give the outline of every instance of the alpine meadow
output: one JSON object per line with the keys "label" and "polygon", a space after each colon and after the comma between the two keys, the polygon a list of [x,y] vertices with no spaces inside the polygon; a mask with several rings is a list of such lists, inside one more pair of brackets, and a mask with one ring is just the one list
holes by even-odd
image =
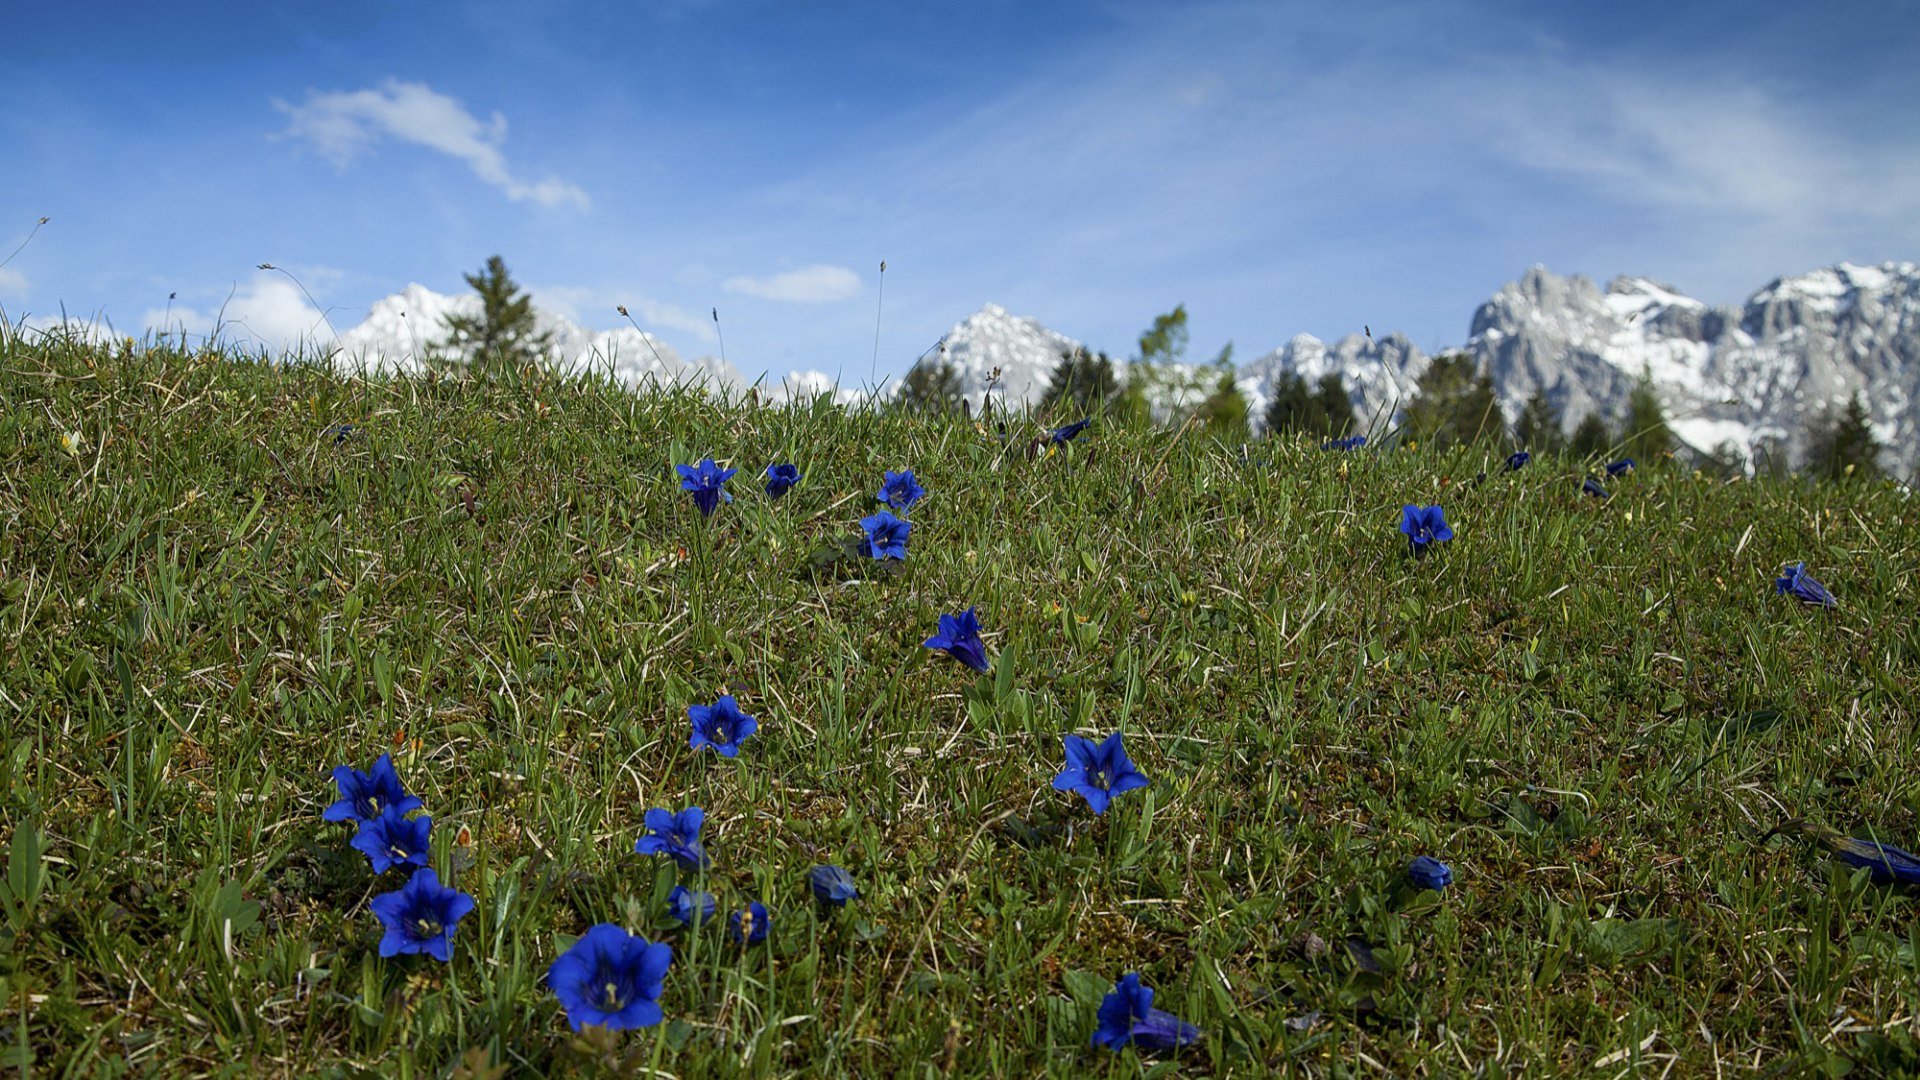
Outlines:
{"label": "alpine meadow", "polygon": [[1680,458],[1424,437],[1379,425],[1234,438],[1227,398],[1170,426],[1064,392],[1046,410],[897,408],[652,386],[516,363],[357,375],[317,361],[11,328],[0,334],[0,716],[4,731],[0,1067],[23,1076],[932,1076],[1911,1075],[1920,1070],[1920,738],[1920,516],[1905,485],[1864,468],[1823,479],[1696,468]]}

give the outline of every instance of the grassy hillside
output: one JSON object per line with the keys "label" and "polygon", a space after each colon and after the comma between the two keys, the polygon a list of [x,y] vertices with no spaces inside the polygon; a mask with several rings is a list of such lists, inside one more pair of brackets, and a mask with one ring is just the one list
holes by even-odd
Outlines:
{"label": "grassy hillside", "polygon": [[[1095,426],[1060,454],[957,421],[759,407],[558,382],[352,381],[310,368],[17,341],[0,345],[0,804],[10,860],[0,951],[0,1064],[23,1075],[388,1073],[465,1076],[654,1068],[668,1074],[1249,1075],[1673,1070],[1674,1075],[1920,1068],[1920,898],[1773,826],[1797,820],[1920,848],[1915,710],[1920,509],[1891,486],[1730,483],[1649,467],[1584,498],[1579,464],[1541,459],[1512,476],[1477,454],[1330,453],[1293,441],[1224,449],[1196,436]],[[432,865],[477,905],[452,936],[452,961],[376,954],[383,933],[368,903],[407,877],[373,873],[345,825],[323,821],[337,764],[366,769],[384,752],[433,818]],[[604,921],[673,945],[659,1027],[575,1036],[543,976],[572,938]],[[633,852],[647,809],[702,806],[721,915],[759,899],[774,913],[770,940],[742,948],[717,924],[684,930],[665,911],[675,865]],[[1090,1047],[1101,997],[1132,970],[1205,1039],[1174,1055]],[[1117,797],[1103,817],[1054,787],[1065,736],[1118,732],[1151,786]],[[872,511],[883,470],[907,467],[925,484],[904,565],[825,557]],[[728,692],[761,724],[734,760],[690,749],[687,709]],[[921,645],[942,615],[977,605],[995,670],[983,677]],[[709,455],[740,467],[730,502],[704,523],[670,467]],[[1416,561],[1396,527],[1404,502],[1444,504],[1457,539]],[[1774,594],[1772,577],[1799,559],[1841,599],[1829,612]],[[814,864],[845,866],[863,896],[831,916],[807,892]],[[1451,864],[1450,889],[1413,891],[1404,871],[1419,854]],[[753,477],[776,460],[800,465],[800,486],[771,503]]]}

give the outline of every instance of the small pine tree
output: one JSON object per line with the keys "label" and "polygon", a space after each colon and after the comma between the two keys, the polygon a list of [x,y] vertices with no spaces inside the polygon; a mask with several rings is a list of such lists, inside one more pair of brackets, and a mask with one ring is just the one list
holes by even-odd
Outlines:
{"label": "small pine tree", "polygon": [[1318,404],[1310,393],[1306,382],[1297,372],[1289,370],[1281,373],[1273,384],[1271,395],[1264,417],[1266,431],[1271,436],[1297,432],[1318,432],[1324,423],[1324,409],[1317,409]]}
{"label": "small pine tree", "polygon": [[1105,353],[1092,354],[1083,348],[1064,350],[1040,402],[1041,415],[1052,415],[1057,411],[1069,412],[1078,417],[1104,413],[1120,392],[1112,361]]}
{"label": "small pine tree", "polygon": [[1496,403],[1490,373],[1479,371],[1477,362],[1467,353],[1451,353],[1434,358],[1420,379],[1406,415],[1406,425],[1416,438],[1427,440],[1440,447],[1491,438],[1504,429],[1504,419]]}
{"label": "small pine tree", "polygon": [[552,346],[552,334],[537,331],[530,296],[521,295],[519,286],[512,281],[501,256],[490,257],[481,273],[464,275],[464,279],[479,294],[483,308],[478,316],[450,315],[445,317],[450,347],[464,358],[470,371],[489,374],[512,371],[542,359]]}
{"label": "small pine tree", "polygon": [[1814,421],[1808,439],[1808,471],[1814,476],[1825,479],[1838,479],[1847,475],[1850,465],[1855,475],[1878,475],[1877,458],[1882,448],[1872,428],[1870,415],[1860,395],[1856,392],[1842,409],[1829,411]]}
{"label": "small pine tree", "polygon": [[1218,373],[1213,391],[1199,404],[1198,415],[1208,433],[1224,442],[1244,442],[1249,436],[1249,405],[1237,386],[1236,374],[1231,362],[1232,346],[1230,342],[1211,365]]}
{"label": "small pine tree", "polygon": [[1330,436],[1337,437],[1352,433],[1359,425],[1353,412],[1351,399],[1345,387],[1341,374],[1336,371],[1330,371],[1321,377],[1317,385],[1316,403],[1324,426],[1320,429]]}
{"label": "small pine tree", "polygon": [[958,409],[964,398],[960,374],[952,362],[943,358],[922,360],[911,368],[902,382],[893,402],[895,407],[910,412],[935,413],[947,413]]}
{"label": "small pine tree", "polygon": [[1606,454],[1612,445],[1612,437],[1605,419],[1595,410],[1587,414],[1576,427],[1568,442],[1568,450],[1575,458],[1586,459]]}
{"label": "small pine tree", "polygon": [[1663,410],[1649,374],[1644,371],[1629,396],[1628,411],[1623,437],[1626,453],[1643,463],[1650,463],[1664,459],[1671,454],[1674,444],[1673,437],[1666,423]]}
{"label": "small pine tree", "polygon": [[1528,398],[1515,425],[1515,434],[1521,448],[1536,453],[1553,453],[1565,449],[1566,437],[1560,423],[1559,411],[1549,399],[1544,388],[1539,388]]}

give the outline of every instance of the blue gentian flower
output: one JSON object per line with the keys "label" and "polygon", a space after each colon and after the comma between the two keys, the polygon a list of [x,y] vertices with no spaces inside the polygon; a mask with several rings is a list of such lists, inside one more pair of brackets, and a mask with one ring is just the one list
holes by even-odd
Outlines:
{"label": "blue gentian flower", "polygon": [[912,527],[911,522],[904,520],[885,510],[881,510],[874,515],[861,519],[860,523],[867,535],[862,544],[863,551],[873,559],[905,559],[907,555],[907,543]]}
{"label": "blue gentian flower", "polygon": [[1806,573],[1804,562],[1797,562],[1783,567],[1783,575],[1775,580],[1776,592],[1790,595],[1804,603],[1825,607],[1837,606],[1837,601],[1825,586]]}
{"label": "blue gentian flower", "polygon": [[688,707],[688,715],[694,727],[689,746],[695,750],[711,745],[721,756],[731,758],[737,756],[741,742],[757,730],[757,719],[741,712],[734,697],[723,694],[712,706],[696,705]]}
{"label": "blue gentian flower", "polygon": [[1510,454],[1506,460],[1506,470],[1510,472],[1517,471],[1527,465],[1531,458],[1530,452],[1523,450]]}
{"label": "blue gentian flower", "polygon": [[1090,426],[1092,420],[1089,418],[1052,430],[1049,435],[1050,441],[1057,445],[1066,444],[1075,438]]}
{"label": "blue gentian flower", "polygon": [[405,886],[398,890],[374,896],[369,902],[370,908],[386,929],[379,946],[379,955],[384,958],[411,953],[424,953],[444,962],[451,961],[450,937],[459,921],[474,909],[475,901],[470,895],[442,886],[434,869],[424,868],[415,871]]}
{"label": "blue gentian flower", "polygon": [[1634,470],[1636,466],[1635,460],[1631,458],[1625,458],[1605,465],[1605,471],[1609,478],[1616,478]]}
{"label": "blue gentian flower", "polygon": [[429,858],[431,818],[426,815],[410,819],[391,804],[378,817],[361,821],[351,846],[368,856],[374,873],[385,873],[389,868],[399,865],[427,866]]}
{"label": "blue gentian flower", "polygon": [[1430,856],[1422,855],[1412,860],[1407,869],[1407,877],[1416,888],[1438,891],[1442,891],[1453,882],[1453,872],[1448,865]]}
{"label": "blue gentian flower", "polygon": [[896,510],[905,511],[925,495],[925,489],[918,484],[911,469],[897,472],[885,471],[882,487],[876,496],[877,501],[884,503]]}
{"label": "blue gentian flower", "polygon": [[850,900],[858,898],[860,894],[851,875],[841,867],[830,865],[819,865],[812,868],[809,874],[810,887],[817,901],[823,905],[842,907]]}
{"label": "blue gentian flower", "polygon": [[947,652],[951,657],[979,672],[987,672],[990,666],[980,636],[980,626],[973,606],[955,615],[939,615],[939,632],[922,642],[924,647]]}
{"label": "blue gentian flower", "polygon": [[1142,985],[1138,973],[1130,972],[1122,976],[1098,1009],[1098,1026],[1091,1043],[1116,1051],[1131,1043],[1150,1050],[1170,1050],[1198,1042],[1203,1035],[1200,1030],[1165,1011],[1152,1007],[1155,991]]}
{"label": "blue gentian flower", "polygon": [[689,807],[676,814],[668,810],[656,808],[647,810],[644,819],[649,834],[638,839],[635,846],[636,853],[646,855],[668,854],[688,869],[698,871],[707,869],[711,864],[698,837],[704,822],[704,811],[699,807]]}
{"label": "blue gentian flower", "polygon": [[1583,481],[1582,490],[1584,494],[1603,500],[1610,497],[1609,493],[1595,478],[1588,477]]}
{"label": "blue gentian flower", "polygon": [[546,981],[565,1009],[573,1030],[579,1031],[590,1025],[616,1031],[660,1024],[664,1014],[658,1002],[672,958],[672,946],[632,935],[615,924],[603,923],[592,927],[549,967]]}
{"label": "blue gentian flower", "polygon": [[332,775],[340,796],[339,800],[329,805],[323,813],[323,818],[331,822],[364,821],[378,818],[386,808],[392,807],[402,813],[420,808],[423,804],[419,798],[408,794],[402,786],[389,755],[383,754],[376,761],[370,771],[364,773],[345,765],[334,768]]}
{"label": "blue gentian flower", "polygon": [[746,944],[756,944],[765,940],[770,932],[771,916],[767,908],[760,902],[754,900],[745,911],[735,911],[730,914],[728,932],[731,939],[737,943]]}
{"label": "blue gentian flower", "polygon": [[1894,846],[1848,836],[1833,836],[1828,843],[1841,859],[1852,866],[1867,868],[1873,881],[1882,885],[1897,882],[1909,885],[1920,885],[1920,859],[1908,852]]}
{"label": "blue gentian flower", "polygon": [[1322,451],[1351,451],[1365,446],[1367,441],[1365,435],[1356,435],[1338,439],[1331,439],[1322,443],[1321,447]]}
{"label": "blue gentian flower", "polygon": [[669,895],[667,901],[670,914],[683,924],[692,925],[696,920],[704,922],[713,918],[717,910],[717,899],[712,893],[688,889],[684,886],[676,885]]}
{"label": "blue gentian flower", "polygon": [[801,473],[794,464],[783,464],[770,465],[766,471],[765,492],[772,499],[779,499],[801,480]]}
{"label": "blue gentian flower", "polygon": [[1442,507],[1438,505],[1423,507],[1409,504],[1404,505],[1400,529],[1408,538],[1411,550],[1416,556],[1424,555],[1429,546],[1435,543],[1450,541],[1455,535],[1446,521]]}
{"label": "blue gentian flower", "polygon": [[739,470],[719,468],[712,458],[705,458],[697,465],[675,465],[680,476],[682,490],[692,493],[695,505],[704,516],[711,516],[723,498],[728,502],[732,502],[732,496],[724,491],[724,484]]}
{"label": "blue gentian flower", "polygon": [[1149,785],[1149,779],[1138,771],[1125,753],[1121,732],[1116,732],[1097,745],[1077,735],[1065,735],[1064,740],[1067,766],[1052,782],[1056,790],[1076,792],[1082,796],[1096,815],[1104,814],[1112,797]]}

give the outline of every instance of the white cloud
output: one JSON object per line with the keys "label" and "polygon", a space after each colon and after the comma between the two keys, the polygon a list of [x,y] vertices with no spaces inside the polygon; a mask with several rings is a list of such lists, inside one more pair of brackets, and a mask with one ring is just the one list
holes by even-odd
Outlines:
{"label": "white cloud", "polygon": [[28,289],[28,280],[22,272],[0,266],[0,295],[25,295]]}
{"label": "white cloud", "polygon": [[478,178],[504,191],[513,201],[530,200],[546,207],[569,203],[584,209],[590,201],[580,187],[552,176],[530,183],[513,175],[501,150],[507,134],[507,119],[496,111],[484,122],[469,112],[460,101],[422,84],[389,79],[376,89],[323,93],[309,90],[306,102],[295,106],[275,98],[273,105],[290,117],[286,135],[307,141],[337,165],[344,165],[383,136],[437,150],[466,163]]}
{"label": "white cloud", "polygon": [[309,302],[296,284],[269,271],[261,271],[234,292],[223,304],[213,303],[199,307],[177,304],[169,308],[150,308],[142,317],[143,328],[157,335],[203,339],[217,332],[219,342],[266,351],[271,356],[314,354],[332,343],[334,335],[324,316]]}
{"label": "white cloud", "polygon": [[768,299],[798,303],[830,303],[843,301],[859,294],[862,288],[860,276],[852,269],[837,265],[816,264],[764,277],[736,276],[727,279],[721,284],[726,291]]}

